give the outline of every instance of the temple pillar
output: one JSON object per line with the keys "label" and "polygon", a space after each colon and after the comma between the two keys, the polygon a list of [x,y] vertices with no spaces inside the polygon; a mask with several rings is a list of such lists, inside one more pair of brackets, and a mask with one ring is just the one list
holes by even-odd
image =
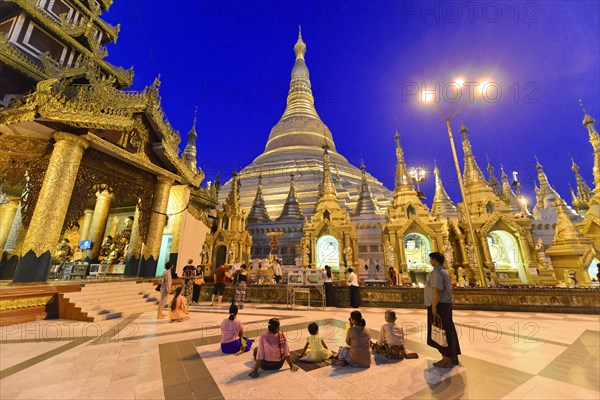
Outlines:
{"label": "temple pillar", "polygon": [[316,238],[309,237],[310,253],[310,258],[311,262],[309,263],[308,268],[312,268],[314,265],[316,268],[316,253],[315,248],[316,242]]}
{"label": "temple pillar", "polygon": [[85,209],[83,219],[80,231],[80,240],[90,240],[90,237],[89,237],[91,225],[93,214],[93,210],[89,209]]}
{"label": "temple pillar", "polygon": [[404,236],[401,236],[396,233],[393,234],[395,244],[396,244],[397,253],[395,258],[398,260],[398,271],[404,275],[409,273],[406,258],[404,246]]}
{"label": "temple pillar", "polygon": [[461,235],[458,237],[459,241],[459,248],[461,256],[462,263],[461,263],[463,267],[469,267],[469,262],[466,251],[466,247],[464,235]]}
{"label": "temple pillar", "polygon": [[139,221],[140,216],[139,207],[136,207],[134,217],[131,233],[130,239],[125,253],[125,264],[124,276],[136,276],[140,258],[142,246],[142,241],[140,232]]}
{"label": "temple pillar", "polygon": [[93,262],[97,262],[101,251],[109,214],[111,202],[114,196],[107,187],[101,187],[96,193],[96,198],[97,198],[94,210],[90,227],[89,237],[92,241],[92,247],[88,252],[87,257]]}
{"label": "temple pillar", "polygon": [[483,237],[480,237],[481,244],[483,251],[484,264],[491,270],[495,269],[494,268],[494,264],[491,255],[486,236],[481,236]]}
{"label": "temple pillar", "polygon": [[519,247],[520,254],[522,258],[524,271],[526,277],[527,283],[531,284],[534,283],[533,280],[530,269],[529,270],[530,262],[529,258],[528,253],[525,248],[526,243],[523,243],[523,238],[519,232],[514,234],[517,240]]}
{"label": "temple pillar", "polygon": [[23,242],[26,232],[26,230],[22,222],[21,203],[18,202],[16,213],[13,219],[9,233],[5,244],[3,250],[2,258],[0,262],[0,280],[12,280],[16,269]]}
{"label": "temple pillar", "polygon": [[178,263],[178,258],[181,245],[181,237],[183,225],[184,210],[185,210],[189,200],[190,191],[188,185],[176,185],[171,187],[169,196],[167,209],[170,216],[168,220],[168,224],[172,239],[169,261],[173,262],[176,266]]}
{"label": "temple pillar", "polygon": [[52,253],[60,239],[62,228],[71,198],[81,160],[85,150],[89,146],[89,142],[76,135],[62,132],[58,132],[54,134],[55,143],[53,149],[30,223],[26,233],[18,265],[13,278],[13,282],[46,282],[52,259]]}
{"label": "temple pillar", "polygon": [[152,211],[149,224],[147,239],[142,251],[142,256],[140,260],[137,276],[142,277],[155,277],[162,239],[163,233],[167,219],[166,215],[168,204],[170,189],[174,181],[173,179],[162,176],[158,176],[153,198]]}
{"label": "temple pillar", "polygon": [[17,210],[19,206],[20,199],[16,198],[12,199],[9,198],[10,201],[6,204],[0,206],[0,249],[3,249],[6,242],[12,226],[13,220],[16,214]]}

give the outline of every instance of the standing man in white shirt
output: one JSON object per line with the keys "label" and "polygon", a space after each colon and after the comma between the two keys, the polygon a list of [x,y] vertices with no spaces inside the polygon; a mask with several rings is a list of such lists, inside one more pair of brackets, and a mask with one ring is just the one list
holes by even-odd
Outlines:
{"label": "standing man in white shirt", "polygon": [[352,268],[348,268],[347,271],[349,273],[347,282],[349,286],[350,290],[350,299],[351,307],[355,308],[359,308],[361,304],[361,300],[359,290],[358,276],[354,273]]}
{"label": "standing man in white shirt", "polygon": [[281,282],[283,273],[282,270],[281,261],[278,259],[276,259],[273,265],[273,271],[276,284],[278,284]]}

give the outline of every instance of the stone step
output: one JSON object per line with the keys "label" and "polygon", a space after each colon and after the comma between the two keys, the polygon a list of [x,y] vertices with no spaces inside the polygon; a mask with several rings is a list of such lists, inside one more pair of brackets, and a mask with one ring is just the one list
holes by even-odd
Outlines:
{"label": "stone step", "polygon": [[67,299],[68,298],[79,299],[95,297],[116,297],[124,293],[149,293],[153,291],[157,293],[154,286],[140,286],[121,288],[117,290],[86,290],[83,287],[82,291],[78,292],[65,293]]}
{"label": "stone step", "polygon": [[118,309],[114,308],[105,308],[96,310],[84,311],[88,316],[93,318],[113,315],[119,313],[125,316],[130,315],[136,313],[140,313],[152,311],[156,312],[158,303],[149,302],[146,304],[132,304],[124,306],[119,307]]}
{"label": "stone step", "polygon": [[122,301],[104,302],[83,304],[77,303],[77,306],[80,307],[83,312],[87,312],[104,309],[118,309],[120,310],[130,305],[137,305],[149,303],[152,304],[158,304],[160,299],[154,298],[144,298],[140,296],[138,299],[133,299],[130,301]]}
{"label": "stone step", "polygon": [[128,281],[124,282],[118,282],[90,284],[86,284],[80,292],[66,293],[65,298],[73,305],[81,310],[81,312],[94,321],[98,321],[122,318],[132,314],[156,311],[160,297],[160,293],[155,290],[155,285],[150,282],[138,283],[134,281]]}
{"label": "stone step", "polygon": [[[104,302],[116,302],[142,298],[143,297],[149,297],[156,296],[150,293],[140,292],[135,291],[130,293],[121,293],[117,295],[102,295],[98,294],[78,296],[67,297],[71,300],[75,301],[79,304],[101,303]],[[160,297],[160,293],[156,292],[155,293]]]}

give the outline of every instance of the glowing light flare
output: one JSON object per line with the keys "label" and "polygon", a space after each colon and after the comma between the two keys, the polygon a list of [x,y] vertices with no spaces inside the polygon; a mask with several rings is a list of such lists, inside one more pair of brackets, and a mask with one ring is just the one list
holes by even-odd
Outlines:
{"label": "glowing light flare", "polygon": [[431,91],[422,91],[421,94],[421,101],[424,103],[432,103],[435,99],[435,93]]}

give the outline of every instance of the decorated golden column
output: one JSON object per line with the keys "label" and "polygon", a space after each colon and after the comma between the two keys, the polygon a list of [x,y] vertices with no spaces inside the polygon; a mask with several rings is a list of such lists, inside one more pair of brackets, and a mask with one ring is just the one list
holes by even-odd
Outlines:
{"label": "decorated golden column", "polygon": [[18,262],[18,258],[21,253],[22,244],[25,236],[26,230],[23,225],[21,210],[21,203],[18,203],[16,213],[13,219],[7,239],[3,249],[0,272],[0,280],[9,280],[13,278]]}
{"label": "decorated golden column", "polygon": [[7,204],[0,206],[0,249],[4,248],[6,242],[12,225],[13,220],[16,214],[19,204],[20,199],[16,198],[11,198]]}
{"label": "decorated golden column", "polygon": [[130,239],[128,244],[126,248],[125,257],[125,267],[124,276],[136,276],[140,258],[142,246],[142,242],[140,233],[139,224],[140,213],[138,207],[136,207],[134,217],[131,233]]}
{"label": "decorated golden column", "polygon": [[143,248],[137,275],[140,277],[154,277],[156,274],[157,266],[161,245],[163,233],[167,220],[168,201],[171,187],[174,181],[173,179],[158,175],[157,182],[153,198],[152,211],[150,218],[148,233],[147,239]]}
{"label": "decorated golden column", "polygon": [[93,214],[90,228],[89,237],[92,241],[92,246],[87,256],[93,263],[97,261],[101,251],[110,211],[110,205],[114,196],[108,187],[102,185],[96,193],[96,202]]}
{"label": "decorated golden column", "polygon": [[90,231],[94,210],[90,209],[86,209],[84,212],[83,220],[81,225],[80,232],[80,240],[90,240]]}
{"label": "decorated golden column", "polygon": [[52,259],[52,252],[60,239],[62,228],[72,194],[79,166],[85,149],[89,146],[89,142],[75,135],[62,132],[58,132],[53,135],[56,142],[53,149],[35,207],[24,241],[20,259],[13,280],[15,282],[46,282]]}

